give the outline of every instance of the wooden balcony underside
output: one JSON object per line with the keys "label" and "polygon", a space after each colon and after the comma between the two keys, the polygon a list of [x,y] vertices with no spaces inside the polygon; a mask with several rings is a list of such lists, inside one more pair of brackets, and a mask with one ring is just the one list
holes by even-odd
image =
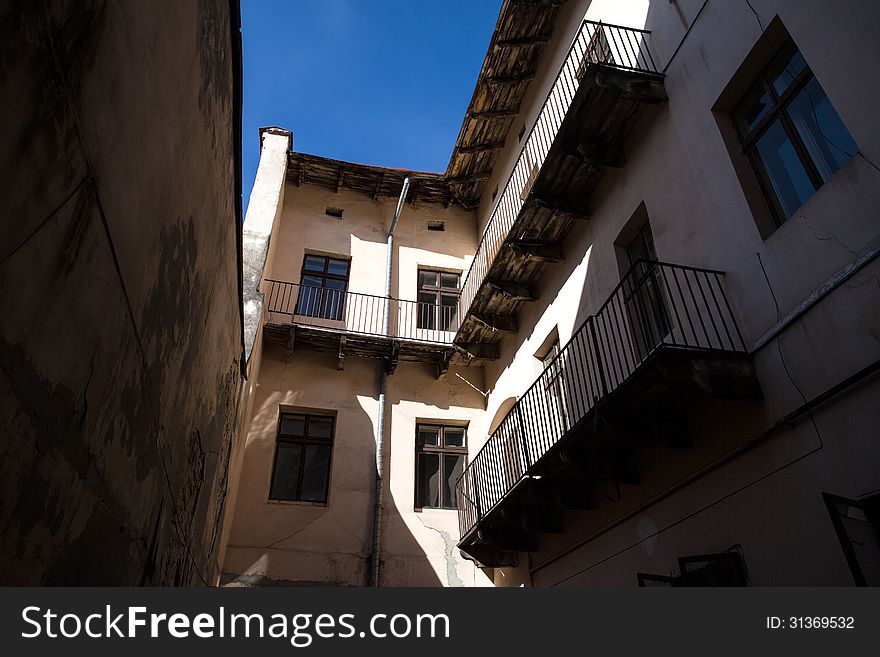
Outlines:
{"label": "wooden balcony underside", "polygon": [[609,482],[637,486],[640,481],[640,468],[658,466],[643,454],[663,453],[665,459],[675,459],[675,451],[693,446],[693,436],[689,434],[688,412],[704,398],[756,400],[762,396],[748,354],[660,349],[653,354],[628,380],[579,421],[518,480],[497,504],[486,512],[479,521],[460,541],[459,548],[485,566],[494,567],[509,565],[517,561],[517,552],[533,551],[541,534],[565,532],[566,512],[596,510],[604,501],[598,487]]}
{"label": "wooden balcony underside", "polygon": [[500,341],[501,333],[482,320],[480,316],[515,317],[523,303],[536,296],[538,284],[547,265],[566,256],[565,240],[574,225],[590,217],[590,199],[607,168],[624,166],[622,147],[643,105],[663,102],[665,94],[661,77],[633,71],[624,71],[601,65],[591,65],[587,70],[543,164],[538,172],[515,222],[508,232],[479,289],[456,337],[456,343],[494,343]]}
{"label": "wooden balcony underside", "polygon": [[302,348],[319,352],[335,354],[338,359],[338,369],[343,369],[345,359],[350,356],[363,358],[384,359],[392,372],[399,362],[414,362],[434,364],[444,369],[451,363],[456,352],[452,345],[353,333],[337,330],[292,323],[268,323],[263,327],[264,342],[282,346],[288,350],[288,358],[293,357],[294,350]]}

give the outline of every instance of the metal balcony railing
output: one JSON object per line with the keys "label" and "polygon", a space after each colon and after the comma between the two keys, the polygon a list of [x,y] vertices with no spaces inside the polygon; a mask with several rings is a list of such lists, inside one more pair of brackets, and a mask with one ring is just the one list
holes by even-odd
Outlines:
{"label": "metal balcony railing", "polygon": [[529,389],[521,396],[462,474],[456,485],[461,537],[465,535],[510,492],[535,464],[602,400],[635,375],[649,356],[660,349],[679,349],[709,351],[746,352],[746,347],[721,284],[722,272],[651,261],[639,260],[633,265],[595,315],[589,316]]}
{"label": "metal balcony railing", "polygon": [[493,262],[516,219],[541,168],[579,87],[583,73],[589,65],[596,64],[631,71],[660,76],[647,43],[651,32],[585,20],[576,35],[535,123],[526,139],[510,176],[498,199],[479,243],[471,266],[464,281],[460,298],[461,318],[466,315]]}
{"label": "metal balcony railing", "polygon": [[[426,303],[352,292],[342,289],[308,286],[297,283],[266,279],[269,286],[265,301],[265,308],[268,313],[289,316],[292,323],[336,330],[348,333],[410,340],[450,345],[458,327],[457,306]],[[390,321],[387,335],[384,324],[386,307],[390,309]]]}

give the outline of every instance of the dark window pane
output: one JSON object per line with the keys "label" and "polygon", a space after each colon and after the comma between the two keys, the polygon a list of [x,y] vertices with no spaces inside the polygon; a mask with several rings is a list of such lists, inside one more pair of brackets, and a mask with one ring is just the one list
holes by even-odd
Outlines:
{"label": "dark window pane", "polygon": [[446,508],[457,508],[457,501],[455,493],[455,485],[462,473],[465,463],[465,455],[450,455],[444,455],[444,479],[443,506]]}
{"label": "dark window pane", "polygon": [[444,427],[445,446],[450,447],[463,447],[465,443],[464,444],[465,431],[463,427]]}
{"label": "dark window pane", "polygon": [[324,287],[329,290],[340,291],[344,291],[346,286],[346,281],[335,279],[325,279]]}
{"label": "dark window pane", "polygon": [[305,418],[303,415],[295,414],[283,414],[281,421],[281,434],[288,436],[302,436],[304,432]]}
{"label": "dark window pane", "polygon": [[441,294],[441,306],[436,310],[440,313],[439,322],[439,329],[444,330],[453,330],[457,328],[455,320],[457,311],[458,295],[451,295]]}
{"label": "dark window pane", "polygon": [[299,478],[300,463],[302,454],[302,446],[297,444],[278,443],[277,447],[272,484],[270,494],[271,499],[293,500],[297,498],[297,490]]}
{"label": "dark window pane", "polygon": [[310,438],[330,438],[332,434],[332,417],[316,416],[310,416],[309,421],[309,428],[308,433]]}
{"label": "dark window pane", "polygon": [[436,302],[436,294],[428,292],[421,292],[418,294],[417,313],[417,328],[428,328],[432,329],[436,328],[435,318]]}
{"label": "dark window pane", "polygon": [[758,84],[749,92],[740,105],[736,112],[737,117],[743,133],[747,134],[756,127],[759,122],[773,105],[772,100],[761,84]]}
{"label": "dark window pane", "polygon": [[296,310],[296,314],[314,317],[318,315],[322,293],[321,287],[301,287],[299,293]]}
{"label": "dark window pane", "polygon": [[323,278],[319,276],[307,275],[303,275],[301,282],[302,286],[315,287],[323,287]]}
{"label": "dark window pane", "polygon": [[757,151],[763,163],[770,183],[778,198],[786,217],[789,217],[814,193],[815,189],[806,171],[780,121],[775,120],[757,143]]}
{"label": "dark window pane", "polygon": [[793,100],[788,107],[788,113],[822,177],[823,181],[827,181],[834,173],[854,155],[857,150],[856,145],[816,79],[812,78]]}
{"label": "dark window pane", "polygon": [[416,505],[422,507],[432,507],[437,508],[440,504],[440,489],[439,454],[433,453],[421,453],[417,455],[417,498]]}
{"label": "dark window pane", "polygon": [[305,459],[300,500],[322,502],[326,501],[326,492],[329,473],[330,447],[321,445],[306,445],[305,450]]}
{"label": "dark window pane", "polygon": [[330,258],[328,264],[328,273],[341,276],[347,276],[349,271],[349,260],[336,259]]}
{"label": "dark window pane", "polygon": [[418,430],[418,439],[420,445],[439,445],[439,427],[424,426],[420,426]]}
{"label": "dark window pane", "polygon": [[459,284],[458,282],[459,278],[458,274],[444,273],[440,274],[441,287],[449,289],[453,289],[457,290]]}
{"label": "dark window pane", "polygon": [[324,270],[324,266],[327,258],[321,256],[305,255],[303,270],[318,271],[320,272]]}
{"label": "dark window pane", "polygon": [[418,275],[418,282],[419,288],[425,286],[429,286],[436,287],[438,280],[438,273],[433,271],[419,270]]}
{"label": "dark window pane", "polygon": [[768,70],[768,76],[772,81],[774,89],[778,95],[782,95],[791,84],[806,67],[806,63],[799,50],[793,53],[787,52],[775,63]]}

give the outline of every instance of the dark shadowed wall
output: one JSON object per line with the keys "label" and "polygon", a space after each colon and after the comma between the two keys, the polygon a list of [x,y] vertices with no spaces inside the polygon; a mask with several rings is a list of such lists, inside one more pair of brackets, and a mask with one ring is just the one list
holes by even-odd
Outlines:
{"label": "dark shadowed wall", "polygon": [[192,585],[213,582],[241,382],[240,219],[237,182],[240,62],[237,1],[0,0],[0,279],[0,584]]}

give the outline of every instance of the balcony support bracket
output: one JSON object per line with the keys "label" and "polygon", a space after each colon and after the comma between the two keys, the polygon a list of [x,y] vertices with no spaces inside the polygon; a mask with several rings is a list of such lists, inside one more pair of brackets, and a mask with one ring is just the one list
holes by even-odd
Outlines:
{"label": "balcony support bracket", "polygon": [[292,360],[295,341],[295,326],[291,324],[289,328],[289,335],[287,344],[286,355],[285,361],[289,364]]}
{"label": "balcony support bracket", "polygon": [[650,104],[660,104],[666,102],[668,98],[662,76],[645,74],[619,70],[611,67],[598,65],[588,67],[584,75],[585,80],[589,78],[599,87],[618,91],[622,97],[639,102]]}
{"label": "balcony support bracket", "polygon": [[511,334],[515,334],[518,329],[516,318],[511,316],[495,315],[487,315],[475,312],[470,314],[473,319],[487,328],[493,331]]}
{"label": "balcony support bracket", "polygon": [[466,343],[458,346],[467,353],[471,360],[497,360],[499,357],[499,347],[497,343]]}
{"label": "balcony support bracket", "polygon": [[531,259],[542,262],[557,263],[564,260],[563,250],[561,244],[557,242],[548,242],[517,240],[513,240],[509,242],[510,247],[517,253]]}
{"label": "balcony support bracket", "polygon": [[346,335],[340,335],[337,367],[338,372],[344,370],[344,364],[346,352]]}
{"label": "balcony support bracket", "polygon": [[487,284],[490,288],[498,291],[514,301],[533,301],[537,299],[537,295],[533,289],[527,286],[511,281],[504,281],[491,278],[486,278]]}
{"label": "balcony support bracket", "polygon": [[390,375],[394,373],[399,362],[400,348],[400,342],[394,339],[391,343],[391,350],[389,356],[386,357],[385,364],[386,373]]}

